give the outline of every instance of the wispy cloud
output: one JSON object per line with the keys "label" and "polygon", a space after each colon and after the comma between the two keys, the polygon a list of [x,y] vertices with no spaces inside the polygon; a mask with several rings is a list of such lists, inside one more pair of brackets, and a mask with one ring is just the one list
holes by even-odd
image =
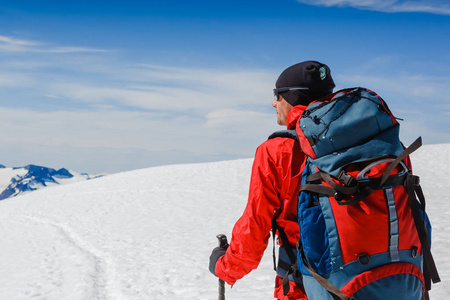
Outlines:
{"label": "wispy cloud", "polygon": [[100,49],[85,47],[50,47],[46,49],[36,50],[37,51],[41,52],[56,53],[77,53],[96,52],[110,52],[111,50]]}
{"label": "wispy cloud", "polygon": [[[412,69],[392,68],[383,67],[382,58],[377,58],[358,69],[354,67],[350,70],[342,71],[335,76],[335,80],[338,84],[338,88],[343,88],[351,86],[362,86],[373,90],[386,100],[390,108],[396,117],[404,119],[401,123],[401,136],[404,143],[408,144],[412,142],[420,135],[425,138],[426,143],[440,143],[449,141],[449,136],[447,122],[450,111],[450,96],[446,92],[450,79],[447,74],[439,74],[436,69],[428,67],[426,62],[418,62]],[[386,58],[387,65],[396,66],[393,58]],[[374,61],[379,65],[373,65]]]}
{"label": "wispy cloud", "polygon": [[0,51],[3,52],[24,52],[28,50],[26,49],[32,49],[37,46],[38,46],[38,43],[26,40],[9,37],[0,35]]}
{"label": "wispy cloud", "polygon": [[[1,68],[0,76],[0,128],[11,128],[0,133],[0,138],[5,146],[0,151],[1,162],[6,165],[23,164],[10,162],[9,157],[23,157],[23,163],[40,162],[42,157],[48,157],[49,161],[56,157],[62,162],[60,166],[71,167],[68,163],[76,162],[75,169],[96,172],[112,172],[140,167],[178,162],[195,162],[211,160],[251,157],[256,147],[273,131],[279,130],[271,103],[272,99],[271,91],[279,71],[261,69],[177,67],[146,64],[136,61],[123,59],[122,54],[97,52],[81,47],[68,47],[64,45],[49,46],[47,43],[0,36],[0,45],[9,45],[14,55],[0,55]],[[410,72],[417,69],[423,72],[428,68],[392,68],[392,64],[406,65],[400,57],[383,57],[370,60],[363,66],[349,66],[349,70],[334,70],[334,76],[339,88],[360,85],[373,89],[388,101],[393,111],[401,117],[412,120],[409,133],[416,135],[420,131],[429,132],[431,127],[428,122],[419,122],[430,116],[429,109],[434,109],[433,122],[439,122],[444,118],[448,118],[446,105],[450,100],[447,96],[440,96],[446,89],[447,78],[440,78],[434,73],[427,74]],[[51,55],[35,50],[57,51],[59,55]],[[425,109],[420,109],[423,99],[430,99]],[[441,132],[436,136],[445,137],[449,135]]]}
{"label": "wispy cloud", "polygon": [[11,88],[19,88],[25,86],[29,86],[35,84],[35,82],[26,74],[19,72],[0,72],[0,88],[6,87]]}
{"label": "wispy cloud", "polygon": [[44,53],[68,53],[103,52],[107,52],[107,50],[87,47],[75,47],[67,46],[63,47],[57,46],[55,47],[45,43],[22,39],[18,39],[18,38],[0,35],[0,52],[19,53],[27,52]]}
{"label": "wispy cloud", "polygon": [[422,12],[427,13],[449,15],[450,13],[450,3],[445,0],[296,0],[299,2],[311,5],[327,6],[328,7],[332,6],[345,7],[352,7],[364,10],[370,10],[393,13],[394,12]]}
{"label": "wispy cloud", "polygon": [[0,42],[5,44],[21,46],[33,46],[37,44],[36,42],[26,41],[28,40],[19,39],[11,37],[4,36],[0,35]]}
{"label": "wispy cloud", "polygon": [[[111,56],[103,53],[58,45],[50,47],[46,43],[2,36],[0,51],[14,52],[13,56],[3,55],[0,60],[4,68],[0,74],[0,115],[4,116],[0,121],[0,127],[12,129],[2,132],[0,138],[6,146],[1,151],[2,163],[7,165],[22,164],[9,162],[15,157],[23,158],[23,163],[42,162],[42,158],[66,160],[61,166],[72,167],[67,162],[75,162],[79,165],[72,168],[84,171],[98,172],[105,171],[110,172],[161,164],[251,157],[256,146],[266,138],[267,133],[278,129],[271,106],[271,90],[277,75],[269,70],[247,70],[236,68],[186,68],[145,64],[117,59],[116,52]],[[43,50],[58,52],[58,55],[47,55]]]}
{"label": "wispy cloud", "polygon": [[[138,65],[130,67],[114,66],[101,72],[106,72],[105,77],[97,76],[103,80],[80,82],[76,79],[47,83],[43,83],[46,87],[46,93],[55,97],[69,99],[94,104],[114,104],[120,106],[128,106],[140,109],[179,112],[188,112],[198,115],[205,115],[217,109],[231,109],[239,107],[245,99],[245,105],[254,105],[255,111],[261,106],[269,106],[272,99],[270,91],[274,81],[274,75],[267,71],[262,70],[214,69],[178,68],[162,66],[147,66]],[[108,79],[109,74],[116,74]],[[115,84],[118,80],[122,84]]]}

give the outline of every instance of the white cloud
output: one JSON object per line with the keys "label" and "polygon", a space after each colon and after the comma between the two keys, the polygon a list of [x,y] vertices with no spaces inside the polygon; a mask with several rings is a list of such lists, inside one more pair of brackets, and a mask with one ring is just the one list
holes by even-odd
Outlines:
{"label": "white cloud", "polygon": [[[248,101],[250,96],[257,94],[263,97],[266,95],[270,98],[272,88],[276,79],[275,75],[271,72],[267,70],[223,69],[180,68],[160,66],[142,66],[142,68],[130,70],[142,79],[152,82],[158,82],[165,86],[180,86],[188,90],[200,91],[212,98],[209,100],[214,102],[217,97],[219,97],[218,101],[226,100],[226,103],[233,103],[240,102],[244,97]],[[261,103],[261,97],[257,100],[250,97],[250,101],[256,101],[256,103]],[[227,99],[222,99],[221,95],[226,95]]]}
{"label": "white cloud", "polygon": [[347,7],[354,7],[360,9],[387,12],[421,12],[446,15],[450,14],[450,3],[445,0],[296,0],[299,2],[311,5]]}
{"label": "white cloud", "polygon": [[51,48],[38,50],[41,52],[58,53],[76,53],[95,52],[110,52],[110,50],[100,49],[85,47],[55,47]]}
{"label": "white cloud", "polygon": [[4,43],[5,44],[21,46],[33,46],[38,44],[35,42],[15,38],[11,37],[4,36],[0,35],[0,42]]}
{"label": "white cloud", "polygon": [[[170,148],[170,144],[165,143],[161,138],[157,144],[154,143],[164,127],[169,128],[163,116],[142,112],[130,112],[109,110],[99,111],[86,111],[88,110],[42,112],[24,109],[0,108],[0,127],[5,128],[10,128],[9,132],[2,131],[1,138],[6,145],[24,142],[52,147],[58,147],[62,145],[70,145],[78,147],[102,147],[120,149],[132,147],[150,150]],[[193,125],[186,124],[185,128]]]}
{"label": "white cloud", "polygon": [[[3,56],[2,61],[4,68],[0,76],[0,88],[2,105],[0,109],[0,127],[10,129],[0,133],[0,138],[6,146],[2,148],[3,165],[17,165],[58,160],[62,166],[82,171],[112,172],[154,165],[181,162],[194,162],[247,157],[253,156],[256,146],[278,127],[270,105],[272,100],[271,90],[277,75],[268,70],[247,70],[235,68],[186,68],[141,64],[130,64],[100,53],[80,51],[73,55],[75,49],[59,51],[59,55],[44,55],[40,50],[52,51],[59,49],[68,49],[64,46],[50,47],[44,43],[30,43],[3,37],[0,44],[22,47],[8,50],[16,51],[13,56]],[[17,162],[18,156],[23,162]]]}
{"label": "white cloud", "polygon": [[[66,98],[93,104],[109,104],[124,105],[142,109],[181,112],[189,112],[203,115],[217,109],[234,108],[244,105],[269,106],[272,100],[271,89],[274,83],[273,75],[266,71],[254,71],[178,68],[174,68],[159,66],[131,68],[118,70],[122,66],[116,66],[103,71],[109,74],[115,74],[110,83],[106,78],[99,82],[91,81],[87,83],[75,78],[71,81],[67,79],[41,83],[45,88],[45,94],[62,99]],[[118,80],[122,83],[115,85]]]}
{"label": "white cloud", "polygon": [[38,46],[38,43],[30,41],[0,35],[0,51],[3,52],[24,52],[28,50],[26,49],[31,49],[34,47]]}
{"label": "white cloud", "polygon": [[450,95],[446,93],[443,93],[447,88],[450,78],[444,77],[436,77],[417,74],[395,74],[397,73],[371,75],[370,72],[363,74],[342,74],[335,76],[340,86],[352,86],[356,85],[365,87],[374,90],[380,94],[385,93],[393,94],[400,97],[405,101],[422,101],[422,103],[427,103],[427,106],[434,105],[445,105],[450,102]]}
{"label": "white cloud", "polygon": [[[24,51],[11,56],[5,55],[1,58],[3,68],[0,74],[0,116],[0,128],[9,128],[0,133],[0,139],[5,145],[0,152],[3,164],[18,165],[23,163],[7,163],[13,158],[24,158],[23,164],[38,163],[45,156],[48,162],[54,159],[60,161],[62,166],[82,171],[113,172],[154,165],[181,162],[193,162],[248,157],[253,156],[255,149],[272,131],[279,130],[271,103],[272,99],[271,91],[278,74],[272,70],[228,68],[186,68],[145,64],[134,64],[122,61],[117,56],[94,52],[91,48],[50,47],[44,43],[33,42],[0,36],[0,46],[23,47]],[[408,132],[432,132],[430,123],[420,122],[427,118],[429,110],[439,107],[438,116],[433,116],[434,121],[446,124],[442,116],[447,116],[449,97],[441,94],[446,90],[447,79],[420,73],[406,73],[414,68],[393,68],[390,64],[400,61],[398,57],[382,57],[369,61],[365,66],[350,66],[348,72],[341,70],[334,71],[335,82],[341,87],[360,85],[373,89],[388,101],[395,114],[407,118],[412,126],[422,126]],[[39,49],[50,50],[60,49],[59,55],[44,55]],[[448,134],[440,132],[433,135],[434,143],[439,137],[447,138]],[[424,110],[419,104],[423,104],[423,99],[431,99]]]}
{"label": "white cloud", "polygon": [[[24,73],[18,72],[1,72],[0,75],[0,88],[5,87],[13,87],[18,88],[35,84],[35,81],[28,75]],[[5,96],[4,94],[3,97]]]}
{"label": "white cloud", "polygon": [[[88,105],[97,107],[106,105],[118,108],[126,106],[138,109],[192,113],[203,116],[215,109],[234,109],[242,105],[253,105],[257,110],[269,105],[272,99],[271,90],[276,78],[272,72],[265,70],[224,69],[184,68],[143,64],[128,64],[116,60],[112,61],[101,51],[109,51],[90,48],[61,46],[50,47],[45,43],[0,36],[0,51],[16,51],[15,56],[2,59],[3,71],[0,75],[0,87],[11,86],[19,83],[24,88],[19,92],[32,94],[27,101],[39,101],[36,95],[61,101],[52,104],[61,103],[68,100],[79,103],[79,106]],[[45,53],[57,52],[61,55],[41,56]]]}
{"label": "white cloud", "polygon": [[[211,112],[206,120],[189,115],[174,115],[148,112],[108,110],[90,111],[85,110],[42,112],[20,108],[16,109],[0,108],[0,127],[10,129],[0,133],[0,137],[4,146],[1,151],[3,164],[12,165],[12,160],[17,165],[40,162],[54,158],[53,167],[57,160],[59,165],[81,171],[102,172],[114,172],[155,165],[183,162],[195,162],[247,157],[251,157],[257,145],[265,139],[267,135],[276,129],[275,116],[241,111]],[[89,166],[86,161],[94,165]]]}
{"label": "white cloud", "polygon": [[450,137],[447,124],[450,111],[450,95],[446,92],[450,78],[420,74],[391,72],[386,74],[375,73],[368,69],[356,74],[354,72],[346,73],[342,73],[335,76],[335,80],[339,83],[339,88],[354,86],[362,86],[373,90],[385,100],[395,116],[405,120],[401,123],[401,136],[404,143],[408,144],[412,142],[419,136],[424,137],[425,143],[437,143],[448,142]]}
{"label": "white cloud", "polygon": [[206,127],[215,128],[219,128],[223,127],[225,129],[235,131],[241,130],[245,126],[249,126],[249,120],[261,126],[260,124],[269,124],[275,121],[275,113],[264,113],[247,110],[227,109],[219,109],[212,112],[206,115],[206,121],[204,125]]}
{"label": "white cloud", "polygon": [[22,39],[0,35],[0,52],[15,53],[33,52],[36,53],[69,53],[102,52],[106,52],[110,50],[99,49],[87,47],[73,47],[67,46],[63,47],[59,46],[54,47],[45,43]]}

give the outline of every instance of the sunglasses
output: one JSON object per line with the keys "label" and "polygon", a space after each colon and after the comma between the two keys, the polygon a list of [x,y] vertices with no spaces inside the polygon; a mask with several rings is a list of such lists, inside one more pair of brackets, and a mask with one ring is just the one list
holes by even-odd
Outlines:
{"label": "sunglasses", "polygon": [[279,94],[283,92],[294,90],[308,90],[310,89],[306,87],[302,87],[296,86],[298,87],[286,87],[273,89],[274,97],[276,97],[278,99]]}

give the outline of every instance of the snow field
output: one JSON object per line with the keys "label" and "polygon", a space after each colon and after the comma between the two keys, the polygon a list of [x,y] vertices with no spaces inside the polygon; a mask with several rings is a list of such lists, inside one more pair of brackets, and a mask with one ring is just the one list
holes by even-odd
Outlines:
{"label": "snow field", "polygon": [[[217,299],[217,279],[209,273],[208,266],[210,252],[217,244],[216,234],[225,233],[231,239],[230,233],[235,222],[240,216],[246,204],[252,159],[211,163],[168,166],[144,169],[112,175],[84,182],[52,187],[0,202],[0,235],[2,239],[0,250],[0,299],[22,300],[129,299]],[[423,146],[412,158],[415,173],[421,176],[422,184],[428,203],[427,209],[433,225],[433,251],[443,283],[433,286],[432,299],[445,299],[450,292],[450,261],[447,257],[450,241],[447,233],[450,223],[450,204],[446,197],[446,188],[450,185],[450,181],[445,172],[450,163],[450,145]],[[272,263],[272,246],[271,241],[259,268],[242,279],[232,289],[226,288],[227,299],[273,299],[274,273]]]}

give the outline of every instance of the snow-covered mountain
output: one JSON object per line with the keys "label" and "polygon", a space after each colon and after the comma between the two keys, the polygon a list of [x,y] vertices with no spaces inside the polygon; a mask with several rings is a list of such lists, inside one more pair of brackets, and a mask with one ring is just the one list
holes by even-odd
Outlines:
{"label": "snow-covered mountain", "polygon": [[92,179],[103,175],[92,175],[85,173],[79,173],[74,171],[70,171],[64,168],[57,170],[50,168],[30,164],[24,167],[6,167],[0,164],[0,200],[12,197],[42,188],[54,185],[59,185],[77,182]]}
{"label": "snow-covered mountain", "polygon": [[[217,243],[216,234],[223,233],[229,236],[233,226],[246,206],[252,159],[211,163],[165,166],[120,173],[82,182],[40,190],[11,199],[0,201],[0,299],[17,300],[33,299],[40,300],[76,300],[80,299],[125,300],[159,299],[164,300],[191,299],[204,300],[217,299],[218,280],[208,270],[209,255]],[[450,292],[450,239],[447,232],[450,227],[450,203],[447,190],[450,185],[450,177],[445,175],[450,166],[450,144],[442,145],[422,146],[412,157],[415,173],[421,176],[421,181],[427,201],[427,208],[433,227],[433,253],[443,282],[433,286],[431,299],[448,299]],[[259,267],[226,291],[226,300],[241,299],[273,299],[274,275],[270,244]]]}

